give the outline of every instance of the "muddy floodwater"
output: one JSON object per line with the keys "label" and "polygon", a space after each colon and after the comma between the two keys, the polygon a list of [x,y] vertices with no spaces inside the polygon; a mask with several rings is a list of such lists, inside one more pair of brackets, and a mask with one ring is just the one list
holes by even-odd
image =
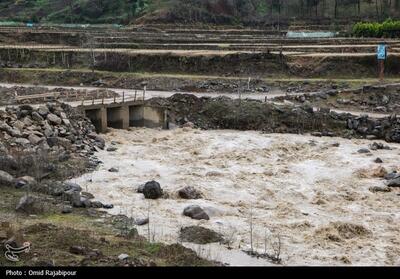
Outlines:
{"label": "muddy floodwater", "polygon": [[[111,203],[115,206],[109,213],[142,218],[150,214],[150,236],[157,242],[177,243],[180,229],[186,226],[199,225],[221,233],[229,240],[230,244],[216,244],[203,245],[183,243],[205,257],[232,265],[274,265],[269,260],[251,257],[241,251],[250,248],[250,218],[253,224],[253,249],[260,252],[273,250],[279,235],[281,240],[281,256],[283,265],[400,265],[400,190],[394,188],[389,192],[372,192],[368,189],[374,186],[385,187],[385,181],[381,175],[387,171],[400,170],[400,145],[390,144],[391,150],[377,150],[367,154],[356,152],[361,148],[367,148],[371,141],[283,134],[265,134],[253,131],[246,132],[226,130],[204,131],[187,128],[166,131],[139,128],[130,130],[113,130],[105,136],[108,146],[114,145],[118,150],[114,152],[101,151],[96,155],[103,163],[98,170],[74,180],[104,203]],[[156,200],[145,200],[142,194],[136,192],[138,186],[150,180],[157,180],[169,197]],[[184,207],[194,204],[203,207],[210,217],[209,221],[198,221],[182,215]],[[175,192],[185,186],[192,186],[202,192],[204,198],[197,200],[182,200]],[[141,235],[148,236],[148,226],[137,227]],[[378,157],[384,161],[381,165],[373,161]],[[107,171],[113,167],[120,170],[115,173]]]}

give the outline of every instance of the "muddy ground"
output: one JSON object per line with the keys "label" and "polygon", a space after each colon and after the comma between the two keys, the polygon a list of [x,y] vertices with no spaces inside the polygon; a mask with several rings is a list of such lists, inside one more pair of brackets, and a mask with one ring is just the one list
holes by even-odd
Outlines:
{"label": "muddy ground", "polygon": [[322,91],[317,94],[305,94],[294,96],[289,95],[280,97],[273,98],[274,101],[288,101],[297,104],[308,104],[316,107],[338,109],[342,110],[386,113],[389,114],[394,113],[396,114],[400,113],[400,89],[398,84],[388,84],[390,85],[369,86],[365,86],[359,89],[353,90],[334,90]]}
{"label": "muddy ground", "polygon": [[266,93],[278,90],[290,93],[311,92],[333,89],[343,89],[356,87],[373,82],[368,80],[322,80],[318,79],[314,80],[292,79],[266,79],[261,77],[257,78],[252,77],[242,78],[237,77],[227,78],[215,76],[175,75],[158,75],[134,73],[124,73],[102,72],[98,71],[92,72],[88,70],[77,71],[42,69],[44,70],[22,69],[0,69],[0,81],[11,83],[41,84],[73,86],[97,86],[101,88],[112,88],[143,89],[143,82],[147,83],[147,89],[152,90],[186,92],[218,92],[238,94],[238,91],[243,92],[255,92]]}

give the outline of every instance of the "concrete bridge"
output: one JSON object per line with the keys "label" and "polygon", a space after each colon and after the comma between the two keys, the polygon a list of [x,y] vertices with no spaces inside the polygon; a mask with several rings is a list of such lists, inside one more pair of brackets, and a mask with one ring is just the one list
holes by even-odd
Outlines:
{"label": "concrete bridge", "polygon": [[160,128],[167,129],[169,128],[168,113],[167,108],[147,105],[142,101],[133,100],[135,101],[123,101],[119,103],[115,102],[114,103],[81,105],[77,107],[92,121],[98,133],[105,133],[108,127],[118,129],[127,129],[130,127],[137,127]]}

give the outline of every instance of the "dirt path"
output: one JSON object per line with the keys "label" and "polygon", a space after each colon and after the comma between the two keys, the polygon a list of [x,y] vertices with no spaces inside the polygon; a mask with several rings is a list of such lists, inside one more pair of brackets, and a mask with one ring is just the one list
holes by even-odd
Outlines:
{"label": "dirt path", "polygon": [[[209,97],[213,98],[222,96],[232,98],[232,99],[245,98],[266,101],[278,97],[286,96],[287,92],[275,89],[276,90],[266,93],[242,93],[241,95],[230,93],[222,93],[218,92],[210,93],[186,92],[166,91],[146,91],[145,95],[145,99],[155,98],[156,97],[167,98],[177,93],[184,94],[191,94],[200,97]],[[0,87],[6,87],[10,88],[15,86],[30,87],[42,87],[51,90],[57,88],[80,90],[86,90],[90,91],[100,89],[96,87],[62,86],[37,85],[27,84],[5,83],[0,83]],[[124,95],[126,100],[132,100],[136,97],[142,100],[143,96],[143,89],[133,89],[111,88],[106,88],[119,94],[121,96],[115,100],[118,102],[122,102],[122,96]],[[368,115],[369,117],[378,118],[388,117],[391,114],[374,113],[350,110],[346,110],[330,109],[333,111],[339,113],[350,113],[354,115]],[[82,105],[82,101],[77,101],[73,102],[65,102],[74,107]],[[105,104],[113,103],[115,98],[108,98],[103,100]],[[303,95],[305,92],[300,92],[296,93],[290,93],[291,96],[299,95]],[[89,105],[93,102],[87,99],[83,104]],[[94,103],[101,103],[102,99],[97,99]],[[286,103],[273,102],[278,105],[282,105]],[[310,94],[316,94],[320,92],[311,92]],[[6,109],[3,105],[0,109]],[[314,107],[314,111],[319,108]]]}

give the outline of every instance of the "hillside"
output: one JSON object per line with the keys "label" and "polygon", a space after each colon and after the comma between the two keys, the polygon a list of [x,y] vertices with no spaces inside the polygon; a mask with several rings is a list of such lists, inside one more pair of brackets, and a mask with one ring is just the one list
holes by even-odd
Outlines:
{"label": "hillside", "polygon": [[282,24],[302,22],[307,21],[316,24],[329,24],[333,21],[341,23],[347,23],[362,20],[382,20],[388,17],[400,17],[400,0],[274,0],[142,0],[3,0],[0,4],[0,21],[23,21],[65,23],[100,23],[117,24],[140,23],[205,23],[231,25],[247,25]]}

